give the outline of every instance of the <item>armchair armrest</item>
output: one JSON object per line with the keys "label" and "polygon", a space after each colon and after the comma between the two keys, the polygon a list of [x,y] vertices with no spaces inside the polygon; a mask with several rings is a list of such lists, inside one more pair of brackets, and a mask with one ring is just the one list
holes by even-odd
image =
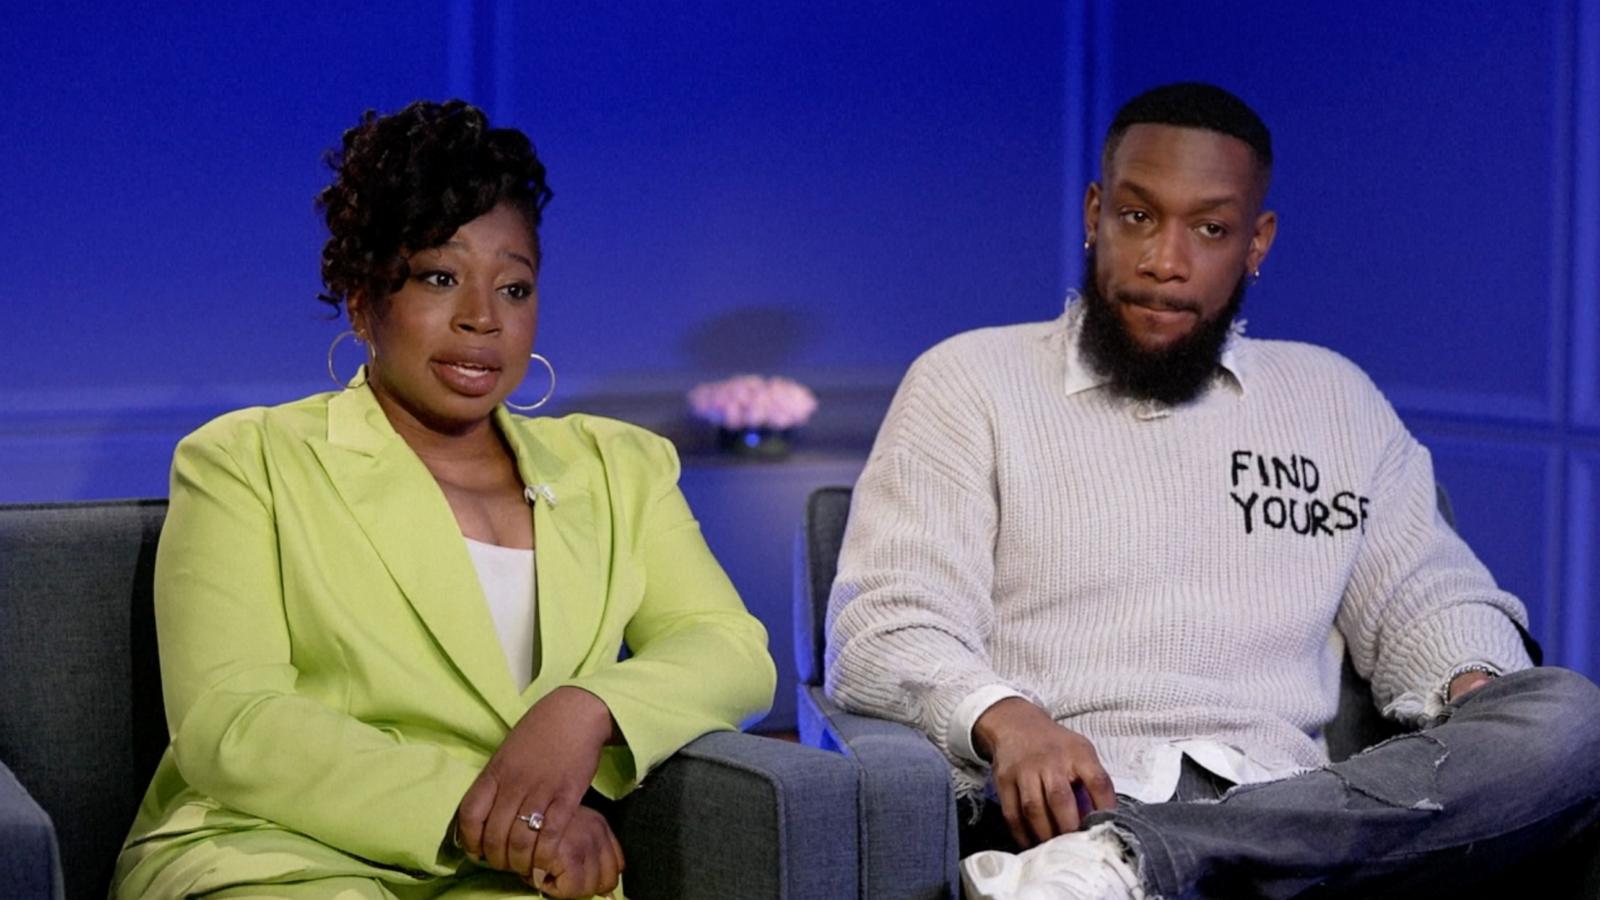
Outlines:
{"label": "armchair armrest", "polygon": [[0,896],[22,898],[51,898],[61,900],[64,888],[55,831],[49,818],[5,765],[0,762]]}
{"label": "armchair armrest", "polygon": [[631,899],[676,898],[683,900],[736,897],[793,900],[855,896],[858,886],[856,779],[855,765],[841,756],[781,740],[731,732],[709,734],[695,740],[655,770],[621,806],[619,837],[627,857],[626,891]]}
{"label": "armchair armrest", "polygon": [[859,896],[897,900],[930,900],[960,897],[957,869],[959,858],[958,818],[948,760],[921,732],[896,722],[848,713],[827,698],[820,686],[802,684],[799,688],[798,717],[803,742],[842,753],[858,766],[862,883]]}

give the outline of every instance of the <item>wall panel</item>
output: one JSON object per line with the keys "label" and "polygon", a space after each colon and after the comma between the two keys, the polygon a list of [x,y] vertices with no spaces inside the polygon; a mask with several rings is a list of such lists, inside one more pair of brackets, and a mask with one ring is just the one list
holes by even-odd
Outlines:
{"label": "wall panel", "polygon": [[[320,157],[366,107],[392,110],[415,98],[463,94],[532,134],[550,165],[556,198],[547,219],[541,348],[557,362],[563,409],[600,405],[669,429],[682,418],[680,391],[700,379],[750,370],[781,371],[853,397],[872,390],[879,399],[830,405],[822,415],[879,408],[910,359],[942,338],[973,326],[1054,316],[1064,288],[1060,269],[1063,15],[1060,3],[1025,3],[997,11],[962,2],[772,5],[711,1],[620,9],[493,0],[404,0],[364,14],[297,0],[264,8],[70,3],[17,9],[0,32],[0,83],[19,86],[0,130],[0,240],[20,261],[0,290],[0,333],[7,334],[8,364],[0,380],[0,409],[23,411],[0,435],[1,444],[72,419],[189,413],[195,393],[211,399],[194,421],[243,403],[272,402],[325,388],[323,353],[339,326],[315,299],[322,232],[310,201],[328,177]],[[0,478],[0,497],[104,481],[83,477]],[[87,445],[39,457],[46,469],[99,458]],[[829,428],[863,443],[877,423],[860,417]],[[11,459],[38,450],[14,444]]]}
{"label": "wall panel", "polygon": [[1573,158],[1572,294],[1574,309],[1572,320],[1572,375],[1573,419],[1587,430],[1600,431],[1600,4],[1582,3],[1577,6],[1577,42],[1574,97]]}
{"label": "wall panel", "polygon": [[1573,453],[1570,464],[1571,488],[1568,494],[1568,528],[1564,614],[1559,637],[1567,665],[1592,673],[1600,668],[1600,659],[1596,655],[1596,648],[1600,646],[1600,618],[1594,611],[1595,604],[1600,601],[1600,448]]}
{"label": "wall panel", "polygon": [[1561,623],[1560,554],[1563,501],[1560,451],[1552,446],[1432,434],[1420,429],[1416,436],[1432,451],[1436,477],[1452,498],[1459,531],[1502,588],[1518,596],[1528,608],[1531,632],[1541,641],[1551,662],[1559,660],[1565,651],[1558,632]]}
{"label": "wall panel", "polygon": [[[1363,365],[1400,405],[1414,411],[1514,421],[1557,422],[1563,410],[1566,215],[1571,39],[1570,6],[1560,3],[1507,4],[1482,0],[1439,6],[1358,2],[1327,7],[1236,1],[1197,6],[1136,0],[1115,6],[1113,82],[1118,99],[1165,81],[1200,79],[1231,86],[1256,107],[1273,130],[1277,160],[1271,202],[1281,215],[1278,241],[1245,308],[1254,334],[1308,340],[1337,348]],[[1516,60],[1488,77],[1486,60]]]}
{"label": "wall panel", "polygon": [[173,450],[183,433],[172,431],[142,432],[105,427],[87,431],[79,429],[64,434],[0,435],[0,471],[6,474],[0,482],[0,503],[45,502],[92,498],[165,497],[168,492],[168,477]]}
{"label": "wall panel", "polygon": [[982,5],[962,2],[757,4],[704,0],[690,4],[632,5],[625,14],[557,14],[550,5],[511,4],[517,57],[495,65],[511,79],[503,88],[516,124],[530,131],[550,167],[555,199],[547,215],[541,344],[579,392],[629,392],[747,370],[788,372],[816,381],[870,382],[886,393],[915,355],[955,332],[979,326],[1054,316],[1060,310],[1063,11],[1060,3]]}
{"label": "wall panel", "polygon": [[0,403],[12,409],[40,391],[63,394],[67,405],[94,406],[103,389],[142,387],[157,397],[212,383],[314,382],[333,327],[316,298],[322,236],[311,199],[328,178],[321,156],[367,107],[393,108],[420,95],[438,95],[446,84],[447,42],[440,38],[448,12],[444,0],[405,0],[365,14],[303,0],[268,5],[110,4],[27,4],[9,10],[0,45],[0,82],[7,85],[7,110],[0,122],[0,240],[13,264],[0,290],[0,327],[8,346]]}
{"label": "wall panel", "polygon": [[736,460],[724,456],[686,455],[680,485],[699,521],[708,545],[726,570],[747,608],[767,626],[769,649],[778,671],[778,686],[771,711],[754,727],[762,731],[794,731],[796,727],[794,592],[795,543],[809,493],[818,487],[854,484],[866,459],[862,455],[801,452],[783,464]]}

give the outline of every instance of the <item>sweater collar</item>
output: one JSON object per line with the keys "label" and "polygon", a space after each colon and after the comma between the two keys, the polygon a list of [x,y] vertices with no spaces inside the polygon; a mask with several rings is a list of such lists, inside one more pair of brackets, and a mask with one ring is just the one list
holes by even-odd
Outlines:
{"label": "sweater collar", "polygon": [[[1075,290],[1068,295],[1065,309],[1058,321],[1061,326],[1065,364],[1064,388],[1068,396],[1102,386],[1109,381],[1109,377],[1098,372],[1083,355],[1080,344],[1083,308],[1080,296]],[[1219,359],[1219,365],[1229,377],[1222,381],[1243,397],[1247,378],[1249,349],[1248,341],[1244,336],[1245,320],[1235,319]]]}

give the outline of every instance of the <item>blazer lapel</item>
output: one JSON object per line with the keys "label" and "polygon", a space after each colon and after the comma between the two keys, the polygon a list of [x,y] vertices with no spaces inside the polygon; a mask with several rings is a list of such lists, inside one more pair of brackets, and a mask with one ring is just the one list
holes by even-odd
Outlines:
{"label": "blazer lapel", "polygon": [[540,440],[539,432],[555,423],[547,419],[520,419],[499,410],[496,419],[517,455],[520,475],[536,496],[534,508],[541,660],[540,671],[524,695],[528,700],[542,695],[576,674],[597,640],[606,582],[605,561],[610,557],[609,534],[601,534],[596,522],[595,495],[587,467],[563,460],[550,450],[549,441]]}
{"label": "blazer lapel", "polygon": [[461,675],[510,727],[526,708],[516,692],[478,579],[448,503],[428,469],[395,432],[368,388],[346,389],[328,401],[328,440],[310,442],[313,450],[343,500],[399,588]]}

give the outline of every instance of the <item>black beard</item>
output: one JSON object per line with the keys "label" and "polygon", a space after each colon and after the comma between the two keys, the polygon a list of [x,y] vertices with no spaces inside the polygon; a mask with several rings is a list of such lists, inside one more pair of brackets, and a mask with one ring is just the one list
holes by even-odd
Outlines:
{"label": "black beard", "polygon": [[[1242,306],[1247,285],[1242,274],[1226,306],[1212,318],[1200,320],[1192,332],[1163,349],[1151,351],[1143,347],[1130,335],[1112,300],[1105,297],[1097,284],[1095,251],[1086,254],[1081,293],[1085,306],[1079,348],[1088,362],[1098,373],[1109,378],[1111,391],[1118,396],[1176,406],[1193,400],[1203,392],[1218,369],[1220,357],[1234,319]],[[1119,291],[1119,301],[1135,295]]]}

